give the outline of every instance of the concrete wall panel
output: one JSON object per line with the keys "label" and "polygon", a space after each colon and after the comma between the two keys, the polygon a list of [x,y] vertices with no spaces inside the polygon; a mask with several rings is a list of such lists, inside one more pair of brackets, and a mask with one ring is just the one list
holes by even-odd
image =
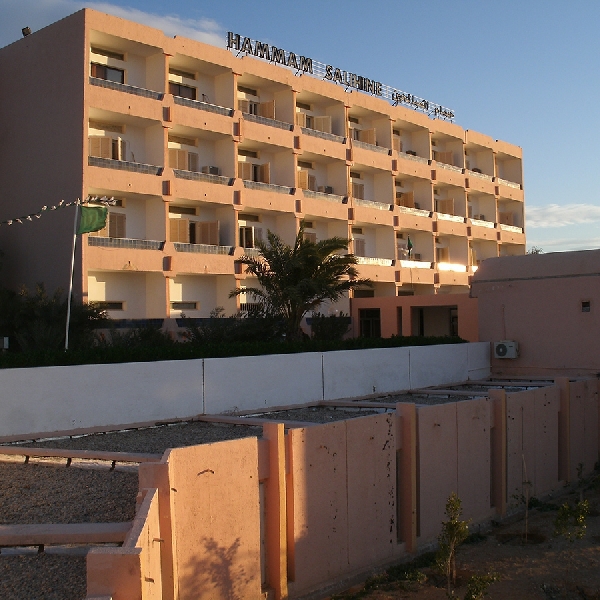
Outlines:
{"label": "concrete wall panel", "polygon": [[457,453],[457,430],[456,403],[429,406],[417,406],[418,432],[418,476],[419,480],[418,497],[419,518],[418,533],[421,543],[434,540],[439,533],[441,521],[445,518],[444,512],[446,501],[451,492],[458,492]]}
{"label": "concrete wall panel", "polygon": [[409,354],[414,348],[391,348],[387,349],[372,349],[360,351],[346,351],[323,353],[324,400],[326,400],[408,389],[410,385],[409,372]]}
{"label": "concrete wall panel", "polygon": [[347,457],[348,531],[349,564],[352,569],[367,568],[368,566],[393,557],[396,544],[396,470],[395,419],[393,414],[382,414],[346,421],[347,437]]}
{"label": "concrete wall panel", "polygon": [[532,492],[537,496],[543,495],[557,488],[559,479],[558,458],[558,413],[560,409],[560,391],[558,387],[545,387],[535,390],[535,431],[534,435],[535,445],[535,486]]}
{"label": "concrete wall panel", "polygon": [[293,504],[293,533],[295,581],[288,586],[292,595],[297,595],[322,583],[332,580],[348,569],[348,515],[346,487],[346,424],[342,421],[321,426],[290,430],[288,434],[291,447],[290,468],[293,485],[292,497],[287,500]]}
{"label": "concrete wall panel", "polygon": [[570,384],[570,443],[571,450],[570,455],[570,476],[572,481],[576,481],[578,474],[579,465],[583,465],[584,470],[589,469],[586,465],[586,454],[585,450],[586,446],[585,436],[586,426],[585,401],[585,386],[583,381],[572,381]]}
{"label": "concrete wall panel", "polygon": [[171,496],[171,511],[175,572],[178,591],[175,596],[180,600],[195,600],[199,598],[211,598],[217,600],[229,600],[233,598],[260,598],[261,587],[259,479],[258,474],[258,443],[256,437],[170,450],[168,455]]}
{"label": "concrete wall panel", "polygon": [[507,500],[509,505],[514,505],[520,502],[520,498],[523,493],[523,483],[524,479],[523,466],[523,410],[522,393],[506,394],[507,442],[507,453],[506,467],[507,473],[506,477],[507,481]]}
{"label": "concrete wall panel", "polygon": [[585,447],[584,474],[588,474],[593,470],[596,463],[599,459],[598,442],[599,433],[598,422],[599,409],[598,402],[598,385],[597,380],[584,380],[585,400]]}
{"label": "concrete wall panel", "polygon": [[192,416],[202,412],[202,364],[200,360],[187,361],[176,361],[48,367],[32,369],[9,369],[0,371],[0,395],[2,402],[0,425],[0,436],[54,431]]}
{"label": "concrete wall panel", "polygon": [[410,389],[464,381],[468,378],[468,344],[455,344],[449,345],[410,347]]}
{"label": "concrete wall panel", "polygon": [[468,369],[468,380],[484,379],[490,376],[490,354],[491,350],[489,342],[479,342],[477,343],[472,343],[467,345]]}
{"label": "concrete wall panel", "polygon": [[472,519],[476,522],[484,519],[490,515],[490,494],[491,490],[490,481],[490,431],[491,407],[489,399],[476,399],[456,403],[457,439],[457,462],[458,484],[457,492],[462,502],[463,514],[463,519]]}
{"label": "concrete wall panel", "polygon": [[322,399],[321,353],[303,353],[249,357],[205,359],[205,412],[209,414],[310,402]]}

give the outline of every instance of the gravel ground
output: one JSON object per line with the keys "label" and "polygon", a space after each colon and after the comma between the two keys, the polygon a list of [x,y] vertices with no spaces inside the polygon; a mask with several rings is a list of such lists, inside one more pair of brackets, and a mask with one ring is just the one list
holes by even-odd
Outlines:
{"label": "gravel ground", "polygon": [[65,556],[46,554],[36,554],[23,556],[0,556],[0,599],[5,600],[82,600],[86,595],[86,556]]}
{"label": "gravel ground", "polygon": [[366,416],[380,413],[382,411],[359,408],[355,409],[344,407],[337,408],[325,407],[310,407],[306,408],[301,408],[249,415],[253,418],[257,418],[272,419],[284,421],[295,421],[315,423],[324,423]]}
{"label": "gravel ground", "polygon": [[135,502],[138,490],[138,480],[137,473],[114,471],[94,469],[85,469],[48,466],[32,463],[27,465],[0,463],[0,524],[23,524],[105,522],[120,522],[133,520],[135,513]]}
{"label": "gravel ground", "polygon": [[370,398],[366,401],[395,404],[396,403],[412,403],[424,405],[434,405],[455,402],[484,397],[484,393],[474,393],[473,397],[468,397],[460,395],[423,394],[389,394],[377,397]]}
{"label": "gravel ground", "polygon": [[262,437],[262,428],[253,426],[240,426],[197,421],[140,429],[89,435],[73,438],[66,438],[19,444],[28,447],[37,447],[84,450],[115,451],[138,453],[151,453],[162,454],[166,449],[240,438],[252,436]]}

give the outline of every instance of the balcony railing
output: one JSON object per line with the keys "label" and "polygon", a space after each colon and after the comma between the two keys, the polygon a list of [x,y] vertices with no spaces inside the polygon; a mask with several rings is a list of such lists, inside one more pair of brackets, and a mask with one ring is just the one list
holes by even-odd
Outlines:
{"label": "balcony railing", "polygon": [[465,272],[467,272],[467,266],[462,264],[454,263],[441,262],[436,264],[439,271]]}
{"label": "balcony railing", "polygon": [[454,222],[463,223],[465,222],[465,218],[461,216],[442,213],[437,213],[438,220],[450,221]]}
{"label": "balcony railing", "polygon": [[293,131],[293,125],[273,119],[268,118],[255,115],[248,113],[243,113],[244,119],[250,121],[289,131]]}
{"label": "balcony railing", "polygon": [[93,77],[89,77],[89,81],[90,85],[111,89],[157,100],[163,100],[164,94],[159,92],[111,81]]}
{"label": "balcony railing", "polygon": [[234,112],[233,109],[227,108],[201,101],[189,99],[177,96],[174,96],[174,103],[180,105],[210,112],[227,116],[232,116]]}
{"label": "balcony railing", "polygon": [[204,173],[191,171],[179,170],[174,169],[174,174],[176,178],[188,180],[201,181],[223,185],[233,185],[234,179],[223,176],[206,174]]}
{"label": "balcony railing", "polygon": [[478,219],[473,219],[472,217],[471,222],[471,224],[479,227],[494,228],[494,223],[492,222],[482,220]]}
{"label": "balcony railing", "polygon": [[88,165],[106,168],[136,172],[160,176],[164,170],[162,166],[149,165],[140,163],[103,158],[88,156]]}
{"label": "balcony railing", "polygon": [[346,139],[345,137],[336,135],[331,133],[325,132],[320,131],[304,127],[301,128],[302,133],[310,136],[317,137],[323,139],[340,143],[345,143]]}
{"label": "balcony railing", "polygon": [[330,194],[322,192],[318,192],[310,190],[305,189],[303,192],[305,198],[311,198],[327,200],[327,201],[345,204],[349,201],[347,197],[334,194]]}
{"label": "balcony railing", "polygon": [[510,181],[498,177],[494,179],[497,183],[516,189],[521,189],[521,185],[518,183]]}
{"label": "balcony railing", "polygon": [[250,257],[259,257],[261,254],[259,249],[257,248],[244,248],[243,250],[243,254]]}
{"label": "balcony railing", "polygon": [[176,242],[174,245],[176,252],[186,252],[206,254],[233,255],[234,247],[230,246],[221,246],[202,244],[196,244],[180,243]]}
{"label": "balcony railing", "polygon": [[431,217],[431,211],[420,209],[408,207],[401,206],[397,206],[398,210],[401,212],[409,214],[414,215],[425,217]]}
{"label": "balcony railing", "polygon": [[400,260],[399,263],[402,268],[410,268],[427,269],[431,269],[432,263],[427,261],[411,260]]}
{"label": "balcony railing", "polygon": [[88,245],[101,247],[122,248],[148,250],[163,250],[165,242],[163,241],[147,240],[124,238],[116,238],[92,236],[88,236]]}
{"label": "balcony railing", "polygon": [[376,258],[355,256],[357,264],[369,265],[382,266],[393,266],[394,262],[394,259]]}
{"label": "balcony railing", "polygon": [[364,206],[381,210],[388,211],[393,210],[393,204],[385,203],[376,201],[361,199],[356,199],[353,200],[355,205],[360,206]]}
{"label": "balcony railing", "polygon": [[436,162],[436,165],[441,168],[459,173],[462,173],[463,170],[462,167],[459,167],[445,163],[440,162]]}
{"label": "balcony railing", "polygon": [[523,233],[523,229],[521,227],[502,224],[500,224],[500,229],[504,231],[516,233]]}
{"label": "balcony railing", "polygon": [[399,157],[405,159],[425,164],[429,164],[429,159],[423,157],[410,154],[406,153],[399,153]]}
{"label": "balcony railing", "polygon": [[353,140],[351,145],[361,148],[372,151],[378,152],[384,154],[389,155],[391,154],[391,150],[385,147],[375,145],[364,142],[357,140]]}
{"label": "balcony railing", "polygon": [[243,180],[244,187],[250,189],[254,189],[267,191],[271,191],[284,194],[293,194],[295,189],[290,187],[251,181],[247,180]]}
{"label": "balcony railing", "polygon": [[465,173],[469,176],[475,177],[481,179],[492,181],[493,177],[487,174],[474,171],[473,170],[465,169]]}

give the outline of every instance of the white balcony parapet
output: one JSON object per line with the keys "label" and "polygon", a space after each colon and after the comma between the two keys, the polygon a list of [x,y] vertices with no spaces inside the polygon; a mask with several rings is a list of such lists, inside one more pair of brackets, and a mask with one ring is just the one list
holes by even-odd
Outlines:
{"label": "white balcony parapet", "polygon": [[301,129],[302,133],[311,136],[340,143],[345,143],[347,138],[330,133],[312,129],[310,128],[302,127]]}
{"label": "white balcony parapet", "polygon": [[503,179],[498,177],[494,180],[498,183],[506,186],[509,187],[517,189],[521,189],[521,184]]}
{"label": "white balcony parapet", "polygon": [[232,116],[234,112],[233,109],[228,108],[201,101],[189,99],[177,96],[174,96],[174,103],[184,106],[227,116]]}
{"label": "white balcony parapet", "polygon": [[494,228],[494,224],[493,222],[485,221],[477,219],[469,219],[471,220],[471,224],[475,226],[489,228],[493,229]]}
{"label": "white balcony parapet", "polygon": [[401,206],[397,206],[397,207],[401,213],[402,212],[414,215],[425,217],[431,217],[431,211],[426,210],[407,207]]}
{"label": "white balcony parapet", "polygon": [[377,258],[355,256],[357,264],[369,265],[384,266],[391,266],[395,263],[393,259]]}
{"label": "white balcony parapet", "polygon": [[352,140],[352,144],[357,147],[377,152],[388,155],[390,155],[391,150],[383,146],[379,146],[371,144],[357,140]]}
{"label": "white balcony parapet", "polygon": [[437,263],[437,267],[439,271],[465,272],[467,272],[467,266],[465,265],[454,263],[450,263],[440,262],[442,263]]}
{"label": "white balcony parapet", "polygon": [[393,205],[389,203],[385,203],[376,201],[361,199],[356,199],[356,197],[353,201],[355,205],[368,207],[386,211],[393,210]]}
{"label": "white balcony parapet", "polygon": [[256,182],[248,180],[243,180],[244,188],[262,190],[267,191],[271,191],[284,194],[294,194],[294,188],[273,184],[269,184],[260,182]]}
{"label": "white balcony parapet", "polygon": [[484,173],[480,173],[472,170],[466,169],[465,168],[465,173],[469,176],[470,176],[490,181],[494,180],[492,176]]}
{"label": "white balcony parapet", "polygon": [[416,156],[411,154],[405,153],[398,153],[399,157],[405,159],[425,164],[429,164],[429,159],[420,156]]}
{"label": "white balcony parapet", "polygon": [[443,213],[437,213],[438,220],[452,221],[453,222],[463,223],[465,222],[465,218],[461,216],[455,215],[451,215]]}
{"label": "white balcony parapet", "polygon": [[116,238],[93,236],[88,236],[88,245],[101,247],[122,248],[148,250],[163,250],[165,242],[163,241],[126,238]]}
{"label": "white balcony parapet", "polygon": [[277,120],[248,113],[243,113],[244,119],[250,121],[270,126],[289,131],[293,131],[293,125],[288,123]]}
{"label": "white balcony parapet", "polygon": [[174,245],[176,252],[187,252],[207,254],[233,255],[234,247],[230,246],[222,246],[202,244],[192,244],[175,242]]}
{"label": "white balcony parapet", "polygon": [[437,162],[436,163],[437,166],[443,169],[450,170],[458,173],[462,173],[463,170],[462,167],[459,167],[445,163]]}
{"label": "white balcony parapet", "polygon": [[431,269],[432,263],[427,261],[409,260],[400,260],[399,263],[402,268],[410,268],[427,269]]}
{"label": "white balcony parapet", "polygon": [[90,76],[89,81],[90,85],[107,88],[132,94],[157,100],[162,100],[164,96],[163,93],[134,86]]}
{"label": "white balcony parapet", "polygon": [[175,169],[173,171],[176,178],[199,181],[203,181],[223,185],[233,185],[235,179],[223,176],[207,174],[199,172]]}
{"label": "white balcony parapet", "polygon": [[163,167],[159,166],[112,159],[88,156],[88,165],[119,170],[122,170],[160,176],[163,171]]}
{"label": "white balcony parapet", "polygon": [[334,194],[330,194],[322,192],[317,192],[310,190],[303,189],[303,194],[305,198],[310,198],[321,199],[333,202],[342,203],[347,203],[347,197],[342,196]]}
{"label": "white balcony parapet", "polygon": [[523,229],[520,227],[502,224],[500,224],[500,229],[505,231],[517,233],[523,233]]}

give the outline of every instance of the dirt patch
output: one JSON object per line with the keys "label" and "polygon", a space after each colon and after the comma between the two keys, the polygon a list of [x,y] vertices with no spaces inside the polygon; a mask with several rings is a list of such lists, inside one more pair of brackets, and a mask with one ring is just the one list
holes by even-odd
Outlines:
{"label": "dirt patch", "polygon": [[292,421],[312,423],[319,423],[319,424],[378,414],[382,412],[381,410],[372,410],[363,408],[333,407],[328,407],[317,406],[285,410],[249,415],[249,417],[283,421]]}

